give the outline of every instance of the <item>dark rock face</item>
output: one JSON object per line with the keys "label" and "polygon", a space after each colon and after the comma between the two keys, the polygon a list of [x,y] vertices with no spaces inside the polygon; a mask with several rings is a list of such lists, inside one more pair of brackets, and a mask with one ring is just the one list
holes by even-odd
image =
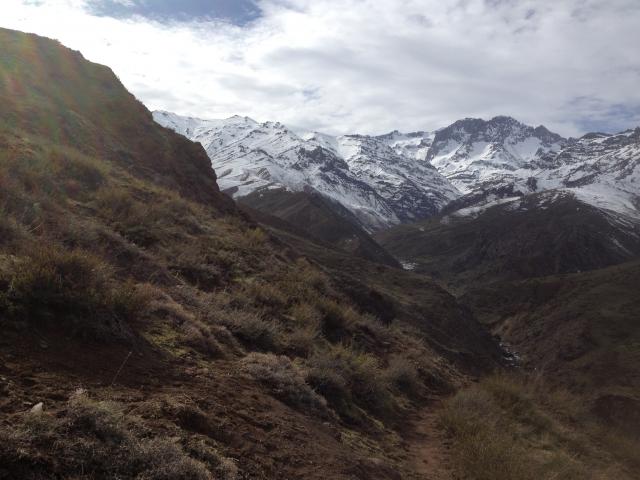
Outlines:
{"label": "dark rock face", "polygon": [[529,138],[537,138],[546,146],[566,142],[561,136],[551,132],[543,126],[534,128],[523,124],[510,117],[504,116],[498,116],[488,121],[470,118],[458,121],[447,127],[436,132],[434,142],[427,158],[430,160],[437,156],[443,146],[450,141],[464,142],[469,144],[480,141],[502,145],[509,140],[514,141],[523,140]]}

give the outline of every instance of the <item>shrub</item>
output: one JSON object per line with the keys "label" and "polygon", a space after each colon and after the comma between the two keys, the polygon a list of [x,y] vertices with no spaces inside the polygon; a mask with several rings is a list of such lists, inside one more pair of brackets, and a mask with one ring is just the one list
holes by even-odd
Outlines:
{"label": "shrub", "polygon": [[261,281],[255,281],[248,284],[244,287],[245,295],[252,300],[252,303],[259,308],[269,308],[278,310],[285,307],[289,300],[285,294],[274,284]]}
{"label": "shrub", "polygon": [[393,357],[384,373],[388,383],[400,391],[410,394],[414,394],[418,392],[421,384],[416,366],[408,359],[400,357]]}
{"label": "shrub", "polygon": [[102,260],[84,251],[66,251],[55,247],[33,248],[31,255],[14,262],[13,268],[9,272],[5,272],[5,281],[8,286],[4,292],[10,315],[50,326],[61,326],[74,334],[85,337],[91,336],[97,339],[107,336],[115,336],[125,338],[131,335],[128,322],[136,318],[146,307],[149,299],[130,282],[119,282],[114,278],[110,269]]}
{"label": "shrub", "polygon": [[269,389],[275,397],[296,408],[309,409],[323,413],[327,412],[325,399],[318,395],[306,382],[304,372],[286,356],[278,356],[270,354],[263,354],[254,352],[246,356],[242,361],[243,370]]}
{"label": "shrub", "polygon": [[26,414],[15,428],[0,426],[0,473],[7,474],[9,478],[73,478],[81,471],[90,472],[91,478],[107,478],[159,480],[214,480],[211,471],[216,470],[222,480],[236,480],[237,469],[211,448],[200,449],[202,454],[192,459],[177,442],[163,438],[154,437],[140,427],[140,419],[125,415],[121,406],[117,403],[91,400],[82,390],[72,396],[65,411],[55,417],[46,413],[38,415]]}
{"label": "shrub", "polygon": [[299,302],[308,301],[314,298],[325,296],[330,292],[330,283],[328,277],[319,268],[312,265],[304,258],[299,258],[294,266],[290,268],[280,276],[279,283],[282,289],[293,302]]}
{"label": "shrub", "polygon": [[321,335],[319,329],[313,325],[309,325],[304,327],[296,328],[286,336],[286,345],[287,349],[297,355],[304,357],[308,357],[312,352],[319,340]]}
{"label": "shrub", "polygon": [[204,264],[202,258],[196,258],[182,255],[173,262],[169,267],[173,271],[177,273],[185,281],[201,290],[208,291],[212,291],[223,284],[224,280],[224,275],[216,266]]}
{"label": "shrub", "polygon": [[211,331],[209,327],[197,321],[186,321],[181,327],[182,332],[185,343],[193,348],[197,351],[206,355],[218,357],[222,355],[222,348]]}
{"label": "shrub", "polygon": [[278,350],[282,333],[280,328],[275,322],[264,319],[262,316],[247,311],[237,310],[232,310],[223,315],[221,321],[239,340],[247,346],[257,349],[269,351]]}
{"label": "shrub", "polygon": [[293,305],[289,311],[290,315],[297,325],[302,326],[313,326],[319,328],[322,317],[316,308],[307,302],[300,302]]}
{"label": "shrub", "polygon": [[200,462],[186,456],[182,448],[169,440],[156,438],[147,441],[141,444],[137,454],[138,459],[140,463],[148,465],[148,469],[140,474],[137,478],[141,480],[213,480],[213,476],[205,466]]}
{"label": "shrub", "polygon": [[15,219],[0,207],[0,246],[9,246],[18,242],[15,242],[24,236],[24,232],[21,226],[16,221]]}
{"label": "shrub", "polygon": [[479,480],[513,480],[530,478],[524,461],[525,453],[509,436],[509,432],[498,433],[501,429],[495,424],[500,414],[490,395],[480,390],[471,389],[456,395],[446,406],[441,415],[443,425],[456,441],[455,452],[458,466],[465,474],[470,475]]}
{"label": "shrub", "polygon": [[67,186],[72,184],[78,186],[78,190],[96,190],[105,183],[106,169],[106,163],[81,154],[75,150],[56,146],[50,146],[47,153],[48,159],[57,177],[62,179],[66,179],[72,183],[66,182]]}
{"label": "shrub", "polygon": [[221,456],[213,447],[208,444],[209,440],[196,440],[192,438],[187,444],[185,448],[192,457],[204,463],[212,468],[216,475],[216,480],[239,480],[239,468],[232,459]]}
{"label": "shrub", "polygon": [[342,339],[352,330],[358,318],[358,314],[350,307],[340,304],[334,300],[328,298],[324,298],[319,301],[318,307],[321,313],[321,326],[323,334],[329,339],[334,341]]}
{"label": "shrub", "polygon": [[524,480],[560,478],[566,479],[601,478],[581,462],[573,448],[578,447],[583,448],[578,441],[573,440],[567,429],[540,411],[540,405],[532,395],[531,384],[502,375],[498,375],[483,380],[478,384],[460,391],[446,402],[440,416],[441,423],[453,440],[453,452],[461,477],[482,480]]}
{"label": "shrub", "polygon": [[69,401],[67,415],[69,431],[82,435],[90,435],[99,439],[103,442],[121,443],[129,438],[129,433],[126,426],[124,413],[120,406],[113,402],[102,401],[100,402],[89,399],[85,392],[81,390],[72,395]]}
{"label": "shrub", "polygon": [[352,406],[351,407],[352,399],[347,377],[343,363],[337,358],[329,352],[324,351],[315,354],[309,359],[308,364],[309,368],[306,377],[307,382],[319,393],[326,399],[331,407],[338,412],[343,415],[351,416]]}
{"label": "shrub", "polygon": [[254,228],[250,228],[245,231],[245,237],[247,244],[251,247],[260,247],[264,245],[267,241],[268,237],[266,233],[263,229],[258,227]]}
{"label": "shrub", "polygon": [[112,187],[101,189],[95,197],[95,201],[99,214],[109,222],[117,232],[130,241],[142,247],[151,247],[164,241],[184,241],[188,238],[187,234],[197,234],[204,233],[191,205],[180,197],[167,191],[160,194],[148,192],[139,192],[122,188]]}
{"label": "shrub", "polygon": [[391,407],[392,399],[389,390],[389,385],[377,360],[373,355],[357,352],[343,345],[337,345],[316,353],[308,360],[309,370],[306,380],[337,410],[348,415],[351,413],[350,403],[354,402],[364,409],[378,413],[388,413]]}

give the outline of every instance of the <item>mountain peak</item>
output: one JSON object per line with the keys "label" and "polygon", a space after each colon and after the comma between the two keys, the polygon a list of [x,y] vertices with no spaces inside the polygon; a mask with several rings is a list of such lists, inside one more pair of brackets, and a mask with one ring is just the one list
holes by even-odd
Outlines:
{"label": "mountain peak", "polygon": [[[459,193],[452,185],[424,160],[431,139],[428,135],[409,137],[398,132],[386,138],[363,135],[347,135],[336,137],[314,132],[297,135],[280,122],[249,123],[239,116],[223,121],[202,121],[198,123],[158,114],[155,119],[164,125],[175,129],[204,146],[214,166],[219,173],[219,182],[223,190],[237,198],[243,198],[254,193],[276,188],[282,188],[295,192],[312,189],[348,208],[360,221],[365,228],[373,230],[403,221],[425,218],[436,213]],[[412,151],[421,152],[421,156],[406,154]]]}
{"label": "mountain peak", "polygon": [[504,124],[523,125],[522,123],[513,117],[504,115],[497,115],[499,116],[495,116],[487,123],[500,123]]}

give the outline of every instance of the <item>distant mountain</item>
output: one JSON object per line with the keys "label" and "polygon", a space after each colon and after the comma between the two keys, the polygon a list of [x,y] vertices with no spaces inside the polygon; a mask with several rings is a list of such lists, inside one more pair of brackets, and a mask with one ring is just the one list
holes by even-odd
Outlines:
{"label": "distant mountain", "polygon": [[508,117],[497,117],[491,120],[465,119],[435,133],[434,139],[427,153],[427,160],[465,195],[448,206],[447,211],[488,203],[493,200],[551,190],[560,190],[571,194],[591,205],[640,218],[640,129],[631,130],[615,135],[592,133],[578,139],[565,139],[541,126],[533,128]]}
{"label": "distant mountain", "polygon": [[237,198],[268,188],[285,188],[292,191],[315,191],[338,202],[354,214],[362,227],[369,231],[381,230],[393,225],[423,220],[439,213],[491,203],[542,191],[561,190],[591,205],[639,218],[640,148],[640,128],[616,134],[591,133],[579,139],[566,139],[542,126],[532,127],[504,115],[488,120],[466,118],[434,132],[422,131],[407,134],[396,131],[380,136],[348,135],[335,137],[317,133],[298,135],[279,123],[258,123],[246,117],[234,117],[224,120],[203,120],[178,116],[167,112],[156,112],[153,117],[160,123],[204,145],[216,169],[222,189]]}
{"label": "distant mountain", "polygon": [[365,231],[358,225],[358,221],[353,214],[339,203],[316,192],[311,191],[295,192],[284,189],[272,188],[257,191],[238,199],[239,205],[261,223],[271,225],[275,217],[282,221],[277,223],[278,228],[291,231],[295,234],[313,241],[320,241],[336,247],[345,252],[378,263],[398,267],[398,262]]}
{"label": "distant mountain", "polygon": [[464,193],[468,193],[493,182],[517,177],[516,171],[528,168],[529,164],[540,156],[548,152],[559,151],[566,142],[564,138],[550,132],[544,127],[533,128],[525,125],[510,117],[496,117],[489,121],[468,118],[457,122],[436,132],[426,158],[432,164]]}
{"label": "distant mountain", "polygon": [[202,144],[209,155],[216,170],[221,189],[238,199],[260,190],[283,187],[292,191],[312,190],[338,202],[353,213],[363,227],[369,231],[381,229],[398,223],[415,221],[431,216],[460,195],[454,186],[426,161],[417,161],[394,148],[382,138],[356,135],[334,137],[317,133],[298,135],[279,123],[258,123],[247,117],[234,117],[224,120],[202,120],[180,116],[166,112],[154,112],[156,121]]}
{"label": "distant mountain", "polygon": [[442,280],[455,289],[463,289],[475,285],[484,285],[497,281],[516,280],[597,269],[624,262],[640,256],[640,220],[586,203],[568,192],[549,191],[492,201],[486,204],[459,209],[450,214],[442,215],[414,224],[398,226],[376,234],[376,240],[404,264],[416,271]]}

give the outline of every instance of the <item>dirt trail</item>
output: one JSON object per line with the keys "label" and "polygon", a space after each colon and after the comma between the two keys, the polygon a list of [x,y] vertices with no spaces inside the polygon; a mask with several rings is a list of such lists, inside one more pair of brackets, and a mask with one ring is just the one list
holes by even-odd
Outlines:
{"label": "dirt trail", "polygon": [[405,438],[407,445],[407,466],[416,473],[415,480],[452,480],[456,478],[453,473],[449,459],[448,439],[438,426],[438,411],[441,407],[439,402],[435,402],[415,414],[411,421],[411,427]]}

